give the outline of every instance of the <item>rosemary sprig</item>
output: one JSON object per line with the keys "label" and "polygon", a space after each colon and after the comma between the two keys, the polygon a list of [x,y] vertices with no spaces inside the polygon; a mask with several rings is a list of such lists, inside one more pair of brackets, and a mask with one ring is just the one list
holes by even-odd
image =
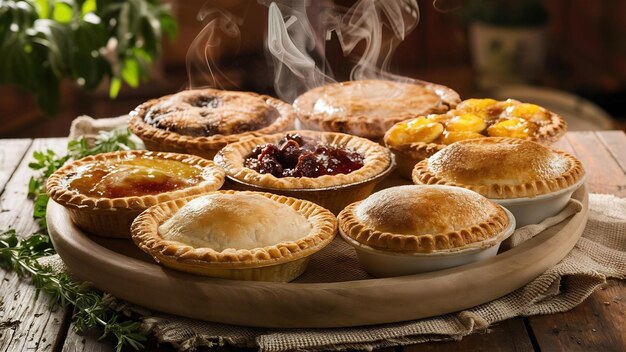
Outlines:
{"label": "rosemary sprig", "polygon": [[46,209],[49,198],[45,189],[45,183],[48,177],[70,159],[76,160],[90,155],[121,150],[125,150],[136,149],[136,146],[130,137],[131,133],[126,129],[117,129],[110,131],[101,131],[92,146],[86,139],[82,137],[76,140],[69,141],[67,146],[68,154],[64,155],[57,155],[53,150],[37,151],[33,153],[33,162],[29,163],[29,167],[39,173],[30,177],[28,195],[34,202],[34,207],[33,216],[39,225],[42,232],[46,230]]}
{"label": "rosemary sprig", "polygon": [[144,348],[142,342],[148,339],[140,330],[140,321],[122,320],[119,315],[108,307],[100,292],[87,285],[74,282],[67,273],[57,273],[51,268],[40,263],[36,259],[56,253],[49,238],[46,234],[34,234],[27,239],[19,239],[14,229],[0,234],[0,267],[6,270],[11,270],[23,277],[30,277],[37,291],[36,297],[43,291],[49,295],[51,307],[56,304],[66,307],[71,304],[76,308],[73,318],[75,328],[80,333],[88,329],[99,326],[105,330],[101,338],[112,335],[117,339],[116,351],[120,352],[125,345],[136,349]]}

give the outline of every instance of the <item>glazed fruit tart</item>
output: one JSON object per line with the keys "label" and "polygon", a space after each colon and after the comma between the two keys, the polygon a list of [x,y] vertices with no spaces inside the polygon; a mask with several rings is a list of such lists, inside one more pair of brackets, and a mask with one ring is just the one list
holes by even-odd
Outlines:
{"label": "glazed fruit tart", "polygon": [[327,132],[299,131],[290,132],[249,139],[228,145],[215,156],[216,164],[224,168],[226,173],[228,186],[236,189],[265,191],[313,201],[337,213],[346,205],[356,200],[364,198],[371,193],[375,185],[393,169],[393,159],[389,150],[376,143],[366,139],[346,134]]}
{"label": "glazed fruit tart", "polygon": [[210,159],[214,156],[216,152],[227,144],[245,137],[269,134],[292,129],[295,119],[295,114],[292,106],[278,99],[250,92],[225,91],[214,89],[200,89],[196,90],[188,90],[143,103],[130,113],[129,129],[142,139],[148,150],[194,154]]}
{"label": "glazed fruit tart", "polygon": [[343,239],[355,248],[360,262],[367,272],[375,276],[398,276],[442,269],[472,262],[496,255],[501,242],[512,234],[515,224],[515,219],[506,209],[475,192],[462,188],[446,186],[425,186],[403,186],[387,188],[373,194],[366,199],[349,205],[339,215],[339,231]]}
{"label": "glazed fruit tart", "polygon": [[461,141],[453,144],[436,153],[429,158],[418,163],[413,170],[413,182],[417,184],[433,184],[463,187],[477,192],[505,206],[517,216],[519,226],[539,222],[545,218],[556,214],[566,205],[571,195],[583,182],[585,173],[581,162],[572,155],[531,141],[512,138],[500,138],[495,137]]}
{"label": "glazed fruit tart", "polygon": [[545,144],[549,144],[558,140],[567,130],[566,122],[562,117],[539,106],[510,99],[505,101],[498,101],[491,99],[468,99],[459,104],[456,108],[442,114],[432,114],[407,120],[396,124],[387,131],[384,138],[384,142],[396,155],[401,175],[410,179],[413,167],[417,162],[426,158],[447,146],[461,140],[490,137],[506,137],[530,140]]}
{"label": "glazed fruit tart", "polygon": [[153,206],[140,215],[132,225],[132,237],[137,246],[150,255],[160,264],[173,269],[217,278],[287,282],[294,279],[305,271],[310,256],[323,248],[333,240],[336,232],[336,217],[326,209],[307,201],[267,193],[253,192],[219,191],[194,198],[178,199]]}
{"label": "glazed fruit tart", "polygon": [[126,238],[130,237],[130,226],[135,217],[150,206],[181,197],[197,195],[219,189],[224,181],[224,172],[211,161],[195,156],[182,154],[144,151],[122,151],[94,155],[73,162],[64,166],[51,175],[47,182],[47,192],[52,200],[64,206],[69,211],[71,220],[80,228],[90,233],[105,237]]}
{"label": "glazed fruit tart", "polygon": [[299,96],[293,104],[299,120],[304,128],[316,130],[347,133],[380,141],[385,133],[394,123],[422,115],[433,113],[443,113],[457,105],[460,101],[458,94],[447,87],[427,82],[417,81],[410,83],[398,82],[383,80],[361,80],[329,84],[312,89]]}

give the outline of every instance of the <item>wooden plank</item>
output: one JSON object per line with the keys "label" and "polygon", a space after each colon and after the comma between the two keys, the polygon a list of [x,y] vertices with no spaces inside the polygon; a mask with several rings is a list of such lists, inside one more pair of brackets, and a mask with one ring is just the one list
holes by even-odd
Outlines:
{"label": "wooden plank", "polygon": [[4,189],[4,187],[9,179],[24,156],[26,151],[32,143],[32,139],[2,139],[0,142],[0,191]]}
{"label": "wooden plank", "polygon": [[516,352],[533,351],[533,347],[530,339],[528,335],[522,318],[513,318],[493,325],[488,333],[477,333],[464,337],[461,341],[439,342],[433,342],[402,347],[404,352],[412,352],[443,351],[448,352],[457,351],[461,352],[470,351]]}
{"label": "wooden plank", "polygon": [[577,157],[583,164],[587,173],[587,183],[590,192],[599,193],[606,193],[613,194],[620,197],[626,197],[626,175],[609,150],[607,149],[594,132],[570,132],[565,136],[571,144]]}
{"label": "wooden plank", "polygon": [[[65,314],[66,310],[59,307],[49,307],[48,299],[44,293],[35,299],[35,290],[28,279],[22,280],[13,273],[0,270],[0,325],[0,351],[52,351],[58,343],[59,336],[65,336],[66,318]],[[44,140],[35,140],[27,151],[24,157],[6,185],[0,199],[0,227],[1,231],[12,227],[22,236],[27,236],[38,229],[32,217],[32,202],[27,200],[28,182],[32,172],[28,167],[33,151],[49,147],[58,151],[65,151],[66,139],[46,139]],[[8,154],[13,153],[11,147],[7,145]],[[7,325],[9,328],[1,328]]]}
{"label": "wooden plank", "polygon": [[[623,330],[626,325],[626,281],[609,280],[607,286],[596,291],[582,304],[570,311],[558,314],[538,316],[528,318],[529,324],[540,348],[547,351],[557,350],[578,351],[626,351],[626,335]],[[626,190],[625,160],[626,156],[626,135],[620,131],[608,132],[584,132],[568,133],[567,138],[579,159],[583,162],[588,174],[588,184],[591,192],[612,193],[623,197]]]}
{"label": "wooden plank", "polygon": [[625,281],[609,280],[607,286],[595,291],[585,302],[568,312],[549,315],[530,317],[529,322],[539,345],[542,351],[616,351],[626,351],[626,285]]}

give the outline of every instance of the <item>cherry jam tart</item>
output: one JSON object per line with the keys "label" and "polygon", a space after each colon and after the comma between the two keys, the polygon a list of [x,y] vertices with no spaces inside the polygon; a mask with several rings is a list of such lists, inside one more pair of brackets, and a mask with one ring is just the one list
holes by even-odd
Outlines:
{"label": "cherry jam tart", "polygon": [[325,175],[347,174],[363,167],[364,157],[360,154],[350,150],[321,143],[311,138],[298,134],[288,134],[276,144],[271,143],[260,145],[254,148],[251,154],[247,156],[244,162],[244,166],[264,174],[269,173],[276,177],[317,177]]}

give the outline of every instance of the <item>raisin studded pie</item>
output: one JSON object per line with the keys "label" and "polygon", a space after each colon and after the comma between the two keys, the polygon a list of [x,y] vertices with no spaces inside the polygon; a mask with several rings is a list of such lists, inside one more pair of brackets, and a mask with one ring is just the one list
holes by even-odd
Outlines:
{"label": "raisin studded pie", "polygon": [[366,270],[375,276],[394,276],[434,270],[463,264],[496,254],[500,243],[514,231],[515,219],[507,210],[477,193],[462,188],[445,186],[399,186],[385,189],[373,194],[366,199],[349,205],[338,216],[340,233],[344,240],[355,248],[360,261]]}
{"label": "raisin studded pie", "polygon": [[426,82],[405,83],[382,80],[361,80],[355,81],[336,83],[326,85],[315,88],[299,96],[293,103],[299,120],[305,128],[316,130],[347,133],[376,140],[380,140],[386,132],[394,123],[422,115],[433,113],[443,113],[455,106],[460,100],[457,93],[446,87]]}
{"label": "raisin studded pie", "polygon": [[135,217],[144,210],[153,205],[176,198],[195,195],[219,189],[224,181],[224,172],[211,161],[196,156],[181,154],[144,151],[124,151],[118,152],[99,154],[81,159],[64,166],[51,175],[47,182],[47,192],[51,199],[68,209],[72,221],[79,227],[88,232],[106,237],[128,238],[130,234],[130,226]]}
{"label": "raisin studded pie", "polygon": [[545,144],[549,144],[559,139],[566,131],[566,124],[563,118],[537,105],[524,103],[514,100],[498,101],[491,99],[468,99],[459,104],[456,108],[442,114],[433,114],[422,116],[398,123],[388,130],[384,138],[385,143],[397,156],[400,172],[404,177],[409,178],[413,167],[417,162],[426,158],[448,145],[461,140],[490,137],[507,137],[531,140]]}
{"label": "raisin studded pie", "polygon": [[292,131],[284,133],[248,139],[228,145],[215,156],[215,163],[226,170],[228,186],[239,190],[257,190],[280,194],[313,201],[337,213],[346,205],[353,201],[365,198],[379,181],[393,169],[393,159],[389,150],[370,140],[340,133],[304,131]]}
{"label": "raisin studded pie", "polygon": [[585,173],[580,161],[570,154],[531,141],[512,138],[501,138],[494,137],[461,141],[453,144],[436,153],[429,158],[418,163],[413,170],[413,182],[419,184],[433,184],[463,187],[477,192],[507,207],[517,218],[518,226],[539,222],[549,216],[556,215],[568,202],[572,194],[583,182]]}
{"label": "raisin studded pie", "polygon": [[227,144],[247,136],[255,136],[283,131],[293,128],[295,114],[291,105],[271,97],[249,92],[226,91],[213,89],[185,90],[176,94],[149,101],[138,106],[131,114],[129,125],[130,130],[142,139],[148,150],[167,151],[194,154],[211,159],[216,152]]}
{"label": "raisin studded pie", "polygon": [[213,277],[246,280],[276,281],[285,282],[293,280],[305,270],[309,257],[329,244],[336,234],[336,218],[328,211],[310,202],[267,193],[253,192],[219,191],[191,199],[185,198],[163,203],[150,208],[139,216],[132,225],[132,237],[137,246],[155,258],[158,263],[173,269]]}

